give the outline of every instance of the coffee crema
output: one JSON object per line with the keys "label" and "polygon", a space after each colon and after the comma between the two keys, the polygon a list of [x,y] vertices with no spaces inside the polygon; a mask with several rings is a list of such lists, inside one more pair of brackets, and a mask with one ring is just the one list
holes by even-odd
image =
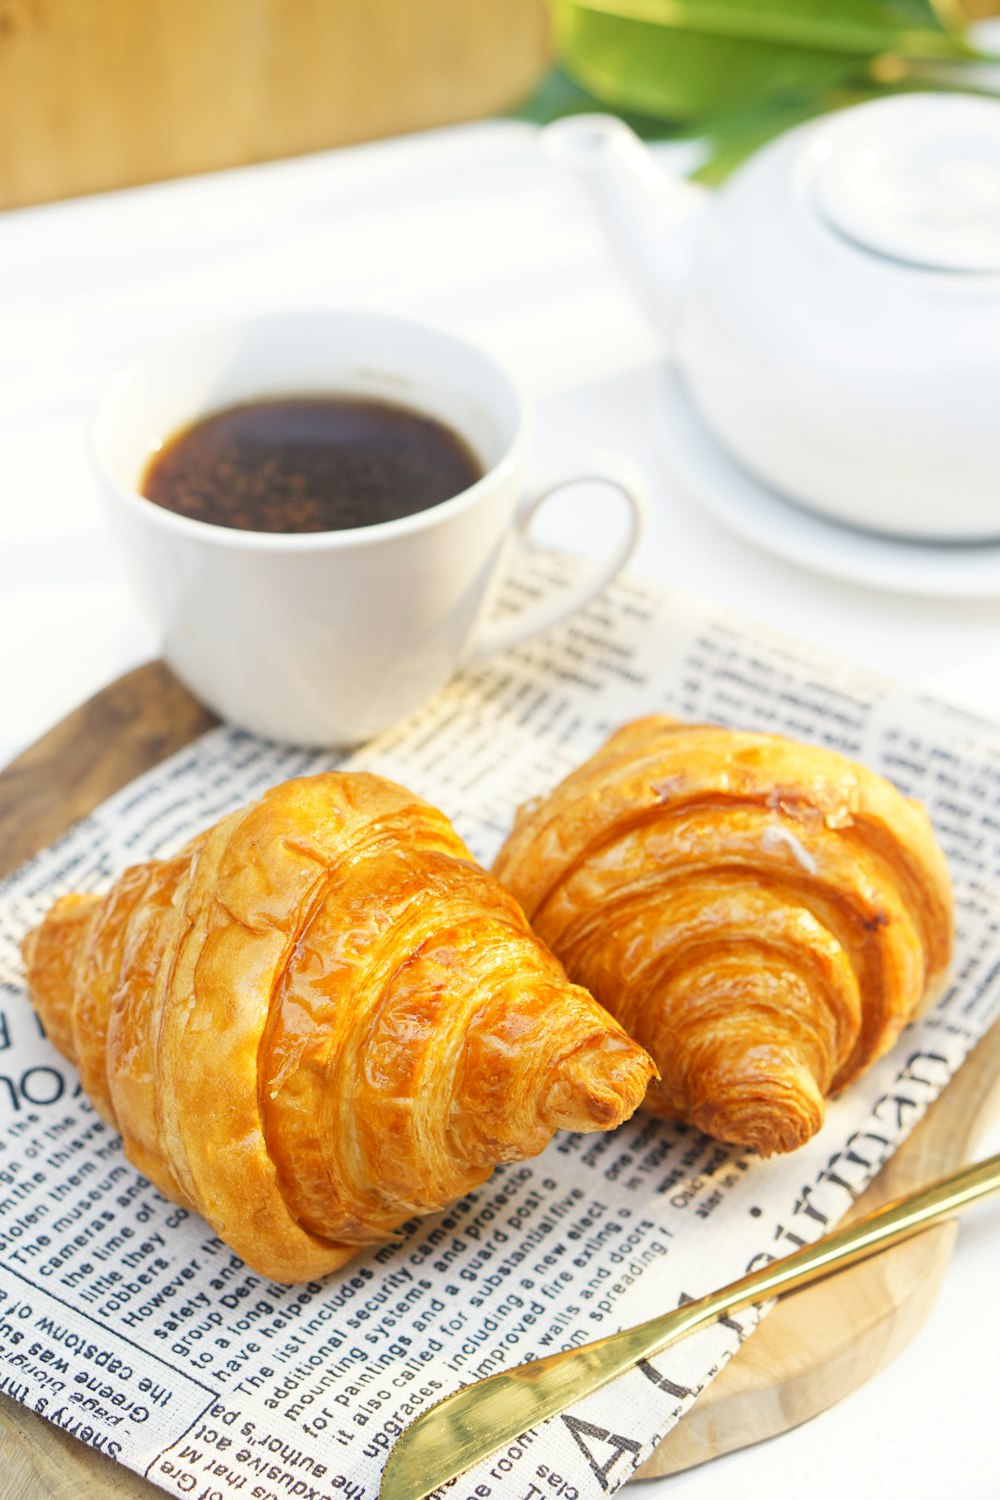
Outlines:
{"label": "coffee crema", "polygon": [[327,532],[375,525],[424,511],[464,491],[484,474],[483,466],[462,438],[440,421],[412,409],[374,399],[325,395],[267,398],[231,406],[193,422],[169,438],[149,461],[140,484],[141,493],[155,504],[186,517],[219,526],[263,533]]}

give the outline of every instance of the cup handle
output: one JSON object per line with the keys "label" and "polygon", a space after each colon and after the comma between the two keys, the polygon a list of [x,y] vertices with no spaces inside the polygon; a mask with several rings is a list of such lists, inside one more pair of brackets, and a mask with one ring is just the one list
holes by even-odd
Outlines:
{"label": "cup handle", "polygon": [[580,579],[513,616],[482,625],[463,659],[463,665],[470,665],[511,647],[547,629],[591,600],[619,573],[635,549],[644,525],[647,507],[647,491],[644,478],[635,466],[617,455],[600,453],[587,456],[571,469],[558,468],[542,476],[523,499],[513,519],[513,531],[520,536],[525,535],[536,513],[545,502],[560,489],[580,483],[599,483],[610,487],[626,501],[625,528],[607,557],[591,566]]}

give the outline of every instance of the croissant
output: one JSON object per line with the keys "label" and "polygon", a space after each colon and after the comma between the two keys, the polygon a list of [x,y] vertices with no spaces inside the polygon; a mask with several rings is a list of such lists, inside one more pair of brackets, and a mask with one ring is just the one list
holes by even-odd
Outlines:
{"label": "croissant", "polygon": [[105,896],[72,895],[61,898],[24,944],[30,993],[49,1038],[75,1065],[97,1112],[121,1133],[128,1158],[169,1198],[198,1212],[249,1266],[271,1280],[293,1282],[327,1274],[413,1216],[435,1211],[483,1181],[495,1164],[537,1154],[558,1128],[585,1131],[612,1128],[633,1113],[654,1070],[646,1054],[586,992],[568,982],[559,963],[534,936],[515,901],[472,858],[442,812],[390,781],[365,773],[331,773],[284,783],[192,840],[176,857],[130,868]]}
{"label": "croissant", "polygon": [[720,1139],[753,1147],[762,1155],[792,1150],[812,1136],[824,1120],[825,1103],[886,1051],[947,968],[954,934],[948,871],[923,808],[876,774],[829,750],[766,734],[734,731],[654,716],[628,724],[545,798],[523,807],[493,870],[523,906],[537,933],[562,960],[570,977],[587,988],[651,1054],[661,1075],[644,1099],[646,1111],[681,1118]]}

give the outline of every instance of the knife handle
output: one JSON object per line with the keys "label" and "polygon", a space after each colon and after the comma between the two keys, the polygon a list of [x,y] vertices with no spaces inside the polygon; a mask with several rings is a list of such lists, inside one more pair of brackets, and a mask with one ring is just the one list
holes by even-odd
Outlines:
{"label": "knife handle", "polygon": [[[763,1267],[721,1289],[672,1312],[600,1341],[610,1360],[618,1359],[618,1367],[607,1379],[701,1327],[748,1306],[791,1291],[858,1262],[907,1239],[960,1212],[974,1202],[1000,1190],[1000,1153],[965,1167],[912,1194],[894,1200],[852,1224]],[[610,1347],[619,1339],[628,1342],[634,1337],[635,1346],[642,1351],[630,1357]],[[528,1368],[535,1368],[547,1362],[541,1359]]]}

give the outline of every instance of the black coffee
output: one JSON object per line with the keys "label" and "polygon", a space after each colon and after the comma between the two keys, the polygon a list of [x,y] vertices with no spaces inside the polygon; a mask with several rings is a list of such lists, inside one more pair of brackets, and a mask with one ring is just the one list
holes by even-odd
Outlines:
{"label": "black coffee", "polygon": [[420,512],[462,492],[483,475],[483,467],[462,439],[443,424],[414,410],[375,400],[320,396],[260,400],[223,409],[183,429],[168,440],[148,465],[139,488],[152,502],[185,516],[224,527],[267,533],[321,532],[368,526]]}

